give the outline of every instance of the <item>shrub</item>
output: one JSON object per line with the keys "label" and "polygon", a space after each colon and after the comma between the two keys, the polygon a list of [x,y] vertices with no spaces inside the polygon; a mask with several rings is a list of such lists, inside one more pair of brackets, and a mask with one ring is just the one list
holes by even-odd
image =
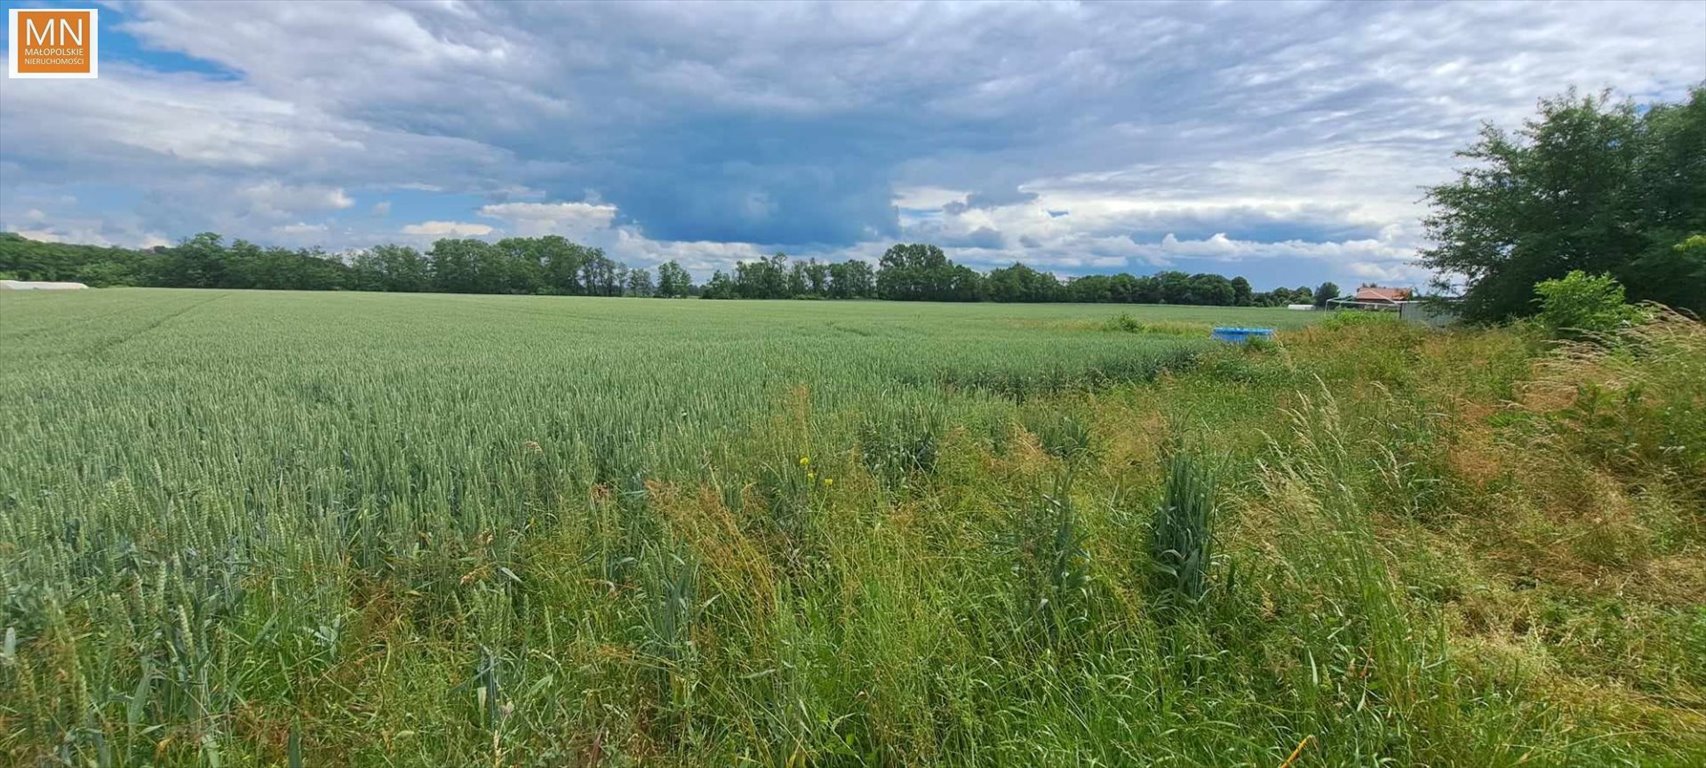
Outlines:
{"label": "shrub", "polygon": [[1108,331],[1127,332],[1142,332],[1144,324],[1129,313],[1123,312],[1104,323],[1104,329]]}
{"label": "shrub", "polygon": [[1642,316],[1641,309],[1626,304],[1624,287],[1610,275],[1592,275],[1574,269],[1563,278],[1543,281],[1534,286],[1541,308],[1539,320],[1556,334],[1572,336],[1610,332],[1637,322]]}
{"label": "shrub", "polygon": [[1165,321],[1142,321],[1125,311],[1103,323],[1102,330],[1109,332],[1117,332],[1201,338],[1206,337],[1212,332],[1213,325],[1205,323],[1171,320]]}
{"label": "shrub", "polygon": [[1402,321],[1396,312],[1358,310],[1354,309],[1342,309],[1334,311],[1318,324],[1322,328],[1335,329],[1353,327],[1377,326],[1397,324]]}

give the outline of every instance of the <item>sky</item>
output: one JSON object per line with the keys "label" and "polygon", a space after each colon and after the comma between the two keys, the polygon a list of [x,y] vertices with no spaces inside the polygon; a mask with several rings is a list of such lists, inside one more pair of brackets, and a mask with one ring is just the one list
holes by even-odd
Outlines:
{"label": "sky", "polygon": [[1071,3],[931,4],[122,2],[102,5],[98,80],[0,80],[0,228],[47,240],[149,247],[208,230],[261,243],[342,251],[390,242],[427,247],[437,238],[561,234],[638,267],[675,259],[699,275],[780,250],[797,257],[874,259],[893,242],[934,242],[957,261],[984,269],[1019,262],[1065,275],[1170,269],[1246,276],[1259,288],[1320,283],[1424,285],[1423,187],[1448,180],[1483,122],[1516,127],[1544,96],[1609,88],[1639,104],[1680,100],[1706,77],[1706,3]]}

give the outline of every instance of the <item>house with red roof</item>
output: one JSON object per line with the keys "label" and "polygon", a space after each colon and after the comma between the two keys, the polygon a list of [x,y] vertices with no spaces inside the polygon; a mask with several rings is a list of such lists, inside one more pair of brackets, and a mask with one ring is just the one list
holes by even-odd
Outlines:
{"label": "house with red roof", "polygon": [[1366,285],[1358,288],[1351,296],[1344,296],[1328,301],[1330,305],[1339,308],[1383,310],[1397,310],[1413,299],[1413,290],[1406,288],[1393,288],[1374,285]]}

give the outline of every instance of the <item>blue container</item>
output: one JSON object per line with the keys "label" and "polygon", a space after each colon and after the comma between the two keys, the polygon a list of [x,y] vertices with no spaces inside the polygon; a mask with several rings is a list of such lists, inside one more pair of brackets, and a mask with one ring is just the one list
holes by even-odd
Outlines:
{"label": "blue container", "polygon": [[1215,327],[1212,332],[1213,339],[1233,343],[1246,343],[1252,339],[1259,338],[1271,340],[1274,329],[1265,328]]}

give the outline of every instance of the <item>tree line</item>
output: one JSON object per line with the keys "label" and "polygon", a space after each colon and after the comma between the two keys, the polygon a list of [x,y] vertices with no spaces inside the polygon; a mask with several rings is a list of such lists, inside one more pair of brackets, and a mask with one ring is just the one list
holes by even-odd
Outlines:
{"label": "tree line", "polygon": [[782,253],[737,264],[732,272],[716,271],[705,285],[696,285],[690,273],[674,260],[653,269],[626,266],[596,249],[557,236],[504,238],[493,243],[475,239],[440,239],[424,252],[410,246],[384,245],[347,254],[260,246],[241,239],[226,243],[219,235],[205,232],[172,245],[140,250],[40,242],[0,232],[0,277],[30,280],[79,281],[93,285],[236,289],[377,291],[733,299],[877,299],[903,301],[1144,303],[1237,306],[1321,305],[1339,294],[1334,283],[1256,292],[1246,278],[1164,271],[1153,275],[1091,275],[1064,279],[1019,263],[985,273],[951,261],[939,247],[927,244],[896,244],[874,266],[857,258],[838,262],[793,259]]}
{"label": "tree line", "polygon": [[294,290],[353,290],[358,291],[685,297],[695,293],[689,272],[673,261],[656,269],[631,269],[605,255],[601,249],[588,247],[558,236],[506,238],[492,243],[473,239],[440,239],[426,252],[407,246],[389,244],[347,254],[334,254],[315,249],[263,247],[241,239],[227,243],[216,233],[202,233],[174,245],[142,250],[38,242],[10,233],[0,234],[0,275],[29,280],[75,280],[100,287],[113,286]]}

